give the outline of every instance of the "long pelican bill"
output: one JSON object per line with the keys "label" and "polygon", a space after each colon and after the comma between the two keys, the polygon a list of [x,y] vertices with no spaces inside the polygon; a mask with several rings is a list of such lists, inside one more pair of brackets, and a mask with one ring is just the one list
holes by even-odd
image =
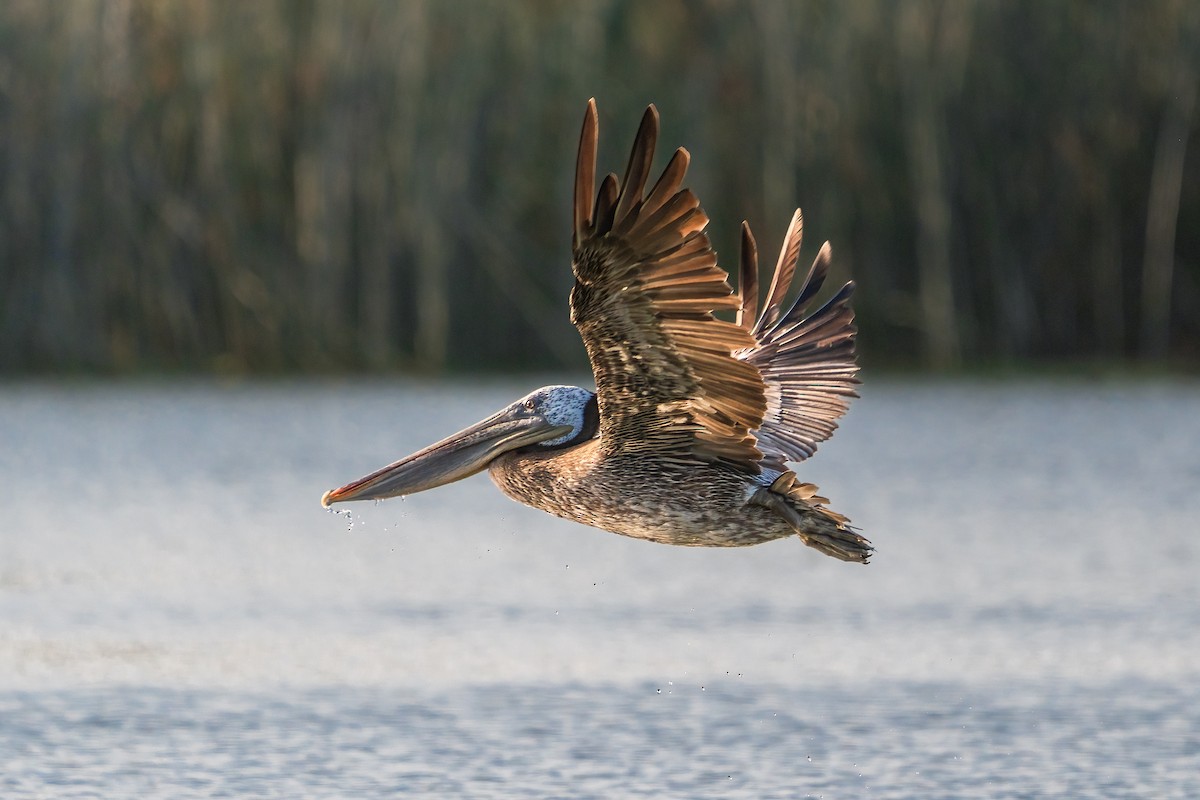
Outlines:
{"label": "long pelican bill", "polygon": [[388,498],[420,492],[463,479],[484,469],[495,458],[505,452],[563,436],[572,430],[571,425],[556,425],[518,404],[505,409],[496,414],[415,453],[339,488],[326,492],[321,501],[324,508],[338,502]]}

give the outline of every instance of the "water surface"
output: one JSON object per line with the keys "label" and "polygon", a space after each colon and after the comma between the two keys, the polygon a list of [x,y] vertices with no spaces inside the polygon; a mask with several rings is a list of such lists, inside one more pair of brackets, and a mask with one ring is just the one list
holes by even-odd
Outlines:
{"label": "water surface", "polygon": [[1200,495],[1200,386],[1194,383],[915,383],[872,381],[835,438],[799,470],[874,540],[879,552],[868,567],[839,563],[788,539],[738,551],[670,548],[594,531],[510,503],[482,476],[423,495],[357,507],[352,519],[319,508],[321,493],[481,417],[535,385],[382,383],[11,385],[0,387],[0,477],[10,499],[0,519],[0,797],[427,796],[494,797],[1193,797],[1200,793]]}

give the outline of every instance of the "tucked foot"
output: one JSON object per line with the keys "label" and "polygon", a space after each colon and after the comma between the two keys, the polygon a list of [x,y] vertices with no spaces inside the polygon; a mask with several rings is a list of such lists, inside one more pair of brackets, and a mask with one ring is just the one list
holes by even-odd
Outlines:
{"label": "tucked foot", "polygon": [[862,563],[866,564],[873,553],[873,547],[869,540],[859,534],[848,526],[843,524],[831,530],[823,530],[819,532],[801,531],[797,533],[805,544],[816,549],[825,554],[844,561]]}
{"label": "tucked foot", "polygon": [[805,544],[827,555],[844,561],[867,563],[873,552],[871,543],[850,526],[848,518],[823,506],[828,500],[817,495],[817,486],[797,481],[793,473],[785,472],[768,487],[760,488],[752,498],[753,502],[771,509],[786,520]]}

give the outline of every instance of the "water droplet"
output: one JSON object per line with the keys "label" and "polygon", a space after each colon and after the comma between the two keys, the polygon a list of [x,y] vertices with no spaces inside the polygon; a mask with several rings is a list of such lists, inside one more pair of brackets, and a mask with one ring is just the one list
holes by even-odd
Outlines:
{"label": "water droplet", "polygon": [[352,511],[348,509],[344,509],[326,508],[327,512],[340,516],[344,516],[348,522],[347,529],[348,534],[353,530],[355,523]]}

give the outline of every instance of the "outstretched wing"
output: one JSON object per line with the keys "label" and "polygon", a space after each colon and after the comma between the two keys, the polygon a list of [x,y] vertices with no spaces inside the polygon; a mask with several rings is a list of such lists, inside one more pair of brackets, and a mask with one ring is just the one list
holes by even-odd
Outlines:
{"label": "outstretched wing", "polygon": [[714,318],[712,311],[740,307],[704,231],[709,221],[693,192],[681,187],[690,158],[686,150],[679,148],[648,195],[645,189],[658,132],[658,113],[652,105],[647,109],[636,137],[624,180],[609,174],[595,190],[598,113],[593,99],[585,114],[577,164],[574,199],[572,320],[581,333],[594,373],[599,404],[601,446],[610,454],[639,452],[685,463],[722,463],[752,474],[759,472],[761,456],[752,431],[760,427],[768,406],[758,366],[733,354],[757,346],[749,328]]}
{"label": "outstretched wing", "polygon": [[800,461],[814,454],[818,444],[832,435],[851,398],[857,397],[855,341],[857,330],[849,303],[855,285],[850,281],[829,300],[806,318],[804,314],[826,278],[830,263],[830,245],[823,244],[791,308],[784,314],[782,304],[794,274],[802,237],[802,216],[798,209],[787,232],[762,314],[755,320],[757,301],[757,251],[749,227],[743,223],[740,273],[743,310],[737,319],[757,340],[755,345],[738,356],[756,367],[765,385],[766,410],[760,427],[755,431],[766,466],[783,470],[783,461]]}

